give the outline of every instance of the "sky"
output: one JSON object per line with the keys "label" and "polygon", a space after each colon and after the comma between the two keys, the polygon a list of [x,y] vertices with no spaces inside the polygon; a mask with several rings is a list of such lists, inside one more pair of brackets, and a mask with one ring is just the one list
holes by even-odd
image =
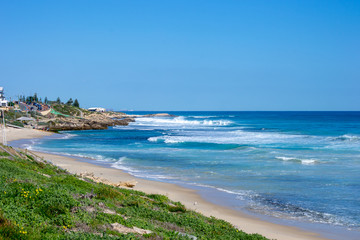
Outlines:
{"label": "sky", "polygon": [[188,0],[159,1],[155,0],[98,0],[54,1],[0,0],[0,85],[5,88],[6,97],[16,99],[20,95],[31,95],[36,92],[40,97],[54,100],[59,96],[63,102],[76,97],[82,107],[103,107],[116,110],[193,111],[199,110],[210,111],[311,111],[315,110],[332,111],[360,111],[360,1],[306,0],[269,1],[247,0],[238,1]]}

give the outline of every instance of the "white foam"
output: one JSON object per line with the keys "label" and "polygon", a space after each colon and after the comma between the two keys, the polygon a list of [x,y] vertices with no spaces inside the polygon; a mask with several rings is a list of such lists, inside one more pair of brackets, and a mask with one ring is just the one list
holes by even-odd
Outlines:
{"label": "white foam", "polygon": [[123,162],[128,158],[124,156],[122,157],[121,157],[115,162],[111,165],[111,167],[122,170],[126,171],[132,174],[137,173],[135,172],[139,172],[138,171],[134,169],[123,165]]}
{"label": "white foam", "polygon": [[338,140],[343,141],[348,141],[352,142],[354,141],[358,141],[360,140],[360,136],[355,135],[351,135],[345,134],[344,135],[336,137],[330,137],[329,139],[334,141]]}
{"label": "white foam", "polygon": [[197,183],[193,182],[191,183],[187,183],[187,184],[195,186],[203,187],[207,188],[216,189],[216,190],[230,194],[236,195],[236,199],[241,200],[247,200],[251,197],[259,196],[258,195],[258,194],[251,190],[236,190],[236,191],[225,189],[226,188],[217,187],[205,184]]}
{"label": "white foam", "polygon": [[[57,152],[55,153],[61,154],[67,156],[77,157],[81,158],[85,158],[95,160],[101,162],[112,162],[116,160],[114,158],[106,157],[102,155],[98,154],[84,153],[75,153],[61,152]],[[50,152],[48,153],[52,153],[54,152]]]}
{"label": "white foam", "polygon": [[215,117],[217,116],[189,116],[193,118],[203,119]]}
{"label": "white foam", "polygon": [[300,163],[304,165],[313,165],[320,162],[316,161],[318,160],[312,159],[302,159],[294,157],[285,157],[281,156],[279,157],[275,157],[275,158],[283,161],[287,161],[296,162]]}
{"label": "white foam", "polygon": [[285,161],[296,160],[296,158],[288,157],[277,157],[275,158],[281,160]]}
{"label": "white foam", "polygon": [[232,124],[232,122],[227,120],[188,120],[181,116],[182,117],[170,118],[146,118],[148,117],[141,118],[137,118],[135,122],[130,123],[130,126],[156,127],[167,128],[189,128],[198,127],[219,126],[227,126],[231,124]]}
{"label": "white foam", "polygon": [[317,161],[312,159],[303,159],[305,160],[301,160],[301,163],[305,165],[312,165],[316,163],[317,163]]}
{"label": "white foam", "polygon": [[165,139],[165,141],[163,142],[168,143],[179,143],[184,142],[184,141],[172,139]]}
{"label": "white foam", "polygon": [[62,139],[69,139],[74,137],[78,135],[75,134],[65,133],[66,134],[61,134],[63,135],[59,138]]}
{"label": "white foam", "polygon": [[260,144],[283,143],[288,143],[289,141],[296,142],[304,142],[304,135],[293,135],[276,133],[268,132],[248,132],[240,130],[236,130],[234,131],[188,131],[180,132],[176,135],[167,135],[152,137],[148,138],[148,141],[154,142],[177,143],[189,142],[206,143],[229,144]]}
{"label": "white foam", "polygon": [[22,148],[30,150],[34,150],[34,146],[35,148],[37,141],[38,143],[38,139],[29,139],[29,140],[25,142],[28,142],[20,145],[21,147]]}

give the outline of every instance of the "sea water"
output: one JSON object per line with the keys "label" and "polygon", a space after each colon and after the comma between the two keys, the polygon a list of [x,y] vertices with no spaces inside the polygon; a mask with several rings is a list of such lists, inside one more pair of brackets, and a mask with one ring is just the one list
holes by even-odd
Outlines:
{"label": "sea water", "polygon": [[[60,153],[89,158],[113,168],[122,169],[138,177],[170,182],[206,189],[213,194],[220,191],[225,194],[222,202],[236,208],[257,214],[303,223],[326,224],[324,225],[352,232],[354,238],[359,237],[360,221],[360,112],[170,112],[178,117],[153,117],[138,118],[127,126],[116,126],[105,130],[73,131],[65,132],[61,138],[49,138],[36,141],[29,147],[36,150]],[[131,112],[131,114],[146,114],[150,112]]]}

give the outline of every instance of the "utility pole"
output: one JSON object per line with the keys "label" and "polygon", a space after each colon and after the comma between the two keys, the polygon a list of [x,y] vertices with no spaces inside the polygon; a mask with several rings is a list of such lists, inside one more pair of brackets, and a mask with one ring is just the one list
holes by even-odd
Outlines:
{"label": "utility pole", "polygon": [[7,146],[6,134],[5,129],[6,131],[5,126],[5,120],[4,111],[2,108],[2,112],[3,124],[2,131],[3,129],[3,145]]}

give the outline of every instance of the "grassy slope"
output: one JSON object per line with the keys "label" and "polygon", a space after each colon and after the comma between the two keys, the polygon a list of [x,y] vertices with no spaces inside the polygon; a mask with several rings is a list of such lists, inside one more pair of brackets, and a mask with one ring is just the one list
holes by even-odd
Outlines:
{"label": "grassy slope", "polygon": [[[262,236],[255,234],[250,235],[238,230],[225,221],[206,217],[193,211],[188,210],[179,202],[172,202],[164,195],[148,195],[142,192],[114,187],[107,185],[81,180],[76,176],[68,173],[50,164],[37,161],[31,156],[13,158],[4,152],[0,152],[0,239],[148,239],[189,239],[189,237],[181,233],[191,234],[199,239],[266,239]],[[132,233],[122,234],[112,230],[110,224],[116,222],[129,227],[136,227],[153,231],[153,233],[141,235]],[[112,213],[104,213],[104,209],[116,211]]]}
{"label": "grassy slope", "polygon": [[[70,105],[62,104],[53,103],[52,105],[51,103],[51,107],[58,112],[68,115],[73,116],[80,116],[80,112],[78,111],[81,109]],[[82,111],[84,111],[83,109]]]}

